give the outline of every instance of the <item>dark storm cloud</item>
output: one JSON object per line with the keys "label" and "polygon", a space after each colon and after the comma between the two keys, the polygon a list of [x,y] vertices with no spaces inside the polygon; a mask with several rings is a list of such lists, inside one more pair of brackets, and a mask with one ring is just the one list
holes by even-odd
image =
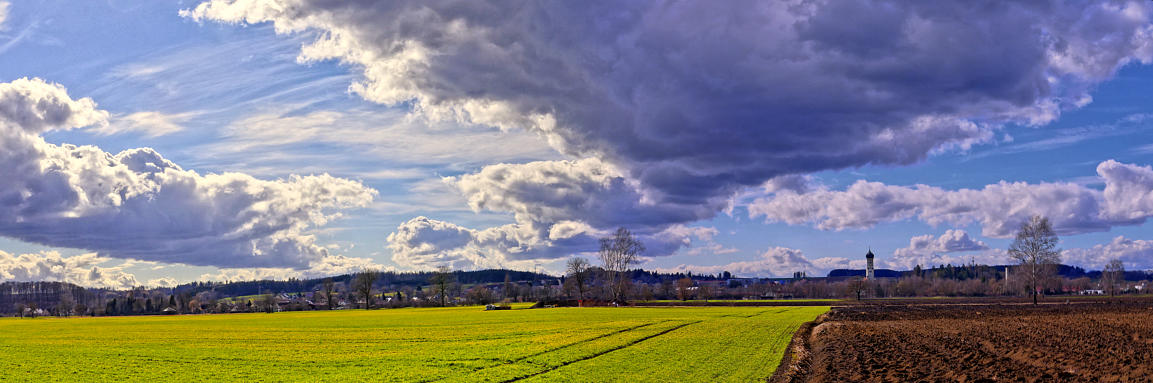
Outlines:
{"label": "dark storm cloud", "polygon": [[1151,60],[1149,9],[1147,2],[860,1],[600,2],[443,1],[415,2],[272,0],[213,0],[183,13],[194,19],[252,23],[273,22],[280,32],[314,30],[322,37],[302,49],[305,60],[337,59],[362,68],[365,77],[351,89],[369,100],[390,104],[412,101],[427,116],[541,132],[559,151],[578,156],[596,156],[620,167],[663,200],[678,203],[703,202],[776,176],[864,165],[913,163],[939,148],[964,147],[990,139],[995,125],[1006,122],[1041,124],[1055,119],[1062,109],[1087,103],[1087,90],[1127,62]]}
{"label": "dark storm cloud", "polygon": [[[1003,124],[1043,125],[1057,119],[1063,111],[1090,103],[1089,91],[1128,63],[1153,61],[1153,34],[1149,2],[985,1],[628,1],[537,2],[527,1],[435,1],[209,0],[181,13],[189,19],[251,24],[272,23],[279,33],[315,33],[316,41],[301,47],[301,61],[338,60],[363,76],[349,90],[373,102],[410,107],[416,116],[536,132],[556,150],[576,158],[592,158],[618,171],[608,182],[589,183],[587,168],[541,163],[498,166],[461,179],[457,185],[475,209],[512,213],[516,224],[488,229],[499,251],[473,240],[448,248],[401,240],[422,230],[475,231],[417,219],[401,225],[391,246],[400,259],[433,260],[451,253],[458,259],[555,257],[552,226],[563,223],[570,240],[628,223],[654,235],[725,209],[735,192],[776,178],[874,164],[908,165],[938,151],[963,150],[991,140]],[[1099,195],[1056,184],[1039,202],[1057,202],[1078,212],[1092,212]],[[897,213],[876,212],[875,221],[916,214],[909,207],[886,205]],[[510,170],[522,178],[488,176]],[[1109,225],[1092,215],[1081,223]],[[453,252],[468,248],[472,258]]]}

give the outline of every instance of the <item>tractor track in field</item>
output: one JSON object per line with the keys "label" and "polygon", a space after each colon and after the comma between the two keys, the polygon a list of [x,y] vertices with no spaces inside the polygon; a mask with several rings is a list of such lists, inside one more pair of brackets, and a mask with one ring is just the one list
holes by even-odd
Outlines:
{"label": "tractor track in field", "polygon": [[701,323],[704,320],[696,320],[698,321],[687,322],[648,336],[629,342],[625,344],[602,351],[589,356],[562,363],[556,366],[531,374],[503,381],[500,383],[508,383],[520,381],[554,371],[562,367],[584,361],[593,359],[612,352],[630,347],[650,339],[658,337],[693,324]]}
{"label": "tractor track in field", "polygon": [[792,310],[792,308],[783,308],[785,309],[769,310],[760,311],[750,315],[742,315],[732,314],[719,316],[719,318],[739,318],[748,319],[759,316],[767,314],[777,314]]}
{"label": "tractor track in field", "polygon": [[668,322],[670,320],[663,320],[661,321],[651,322],[635,326],[622,329],[583,340],[571,343],[525,356],[510,360],[508,363],[515,363],[534,357],[558,351],[567,348],[586,343],[636,330],[642,328]]}
{"label": "tractor track in field", "polygon": [[[634,326],[621,329],[586,339],[523,356],[513,359],[502,361],[496,364],[472,369],[473,373],[510,364],[514,364],[530,358],[554,352],[582,344],[588,343],[608,337],[663,323],[669,322],[669,319],[660,321],[650,322]],[[439,378],[441,379],[424,380],[417,383],[426,383],[444,381],[450,378]]]}

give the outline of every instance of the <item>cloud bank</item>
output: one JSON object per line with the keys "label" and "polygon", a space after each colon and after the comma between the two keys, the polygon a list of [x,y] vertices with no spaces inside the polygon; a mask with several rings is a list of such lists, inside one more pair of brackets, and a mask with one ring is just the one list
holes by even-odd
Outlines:
{"label": "cloud bank", "polygon": [[90,98],[71,99],[63,87],[36,79],[21,79],[0,85],[0,180],[0,235],[32,243],[97,251],[101,256],[218,267],[281,267],[304,269],[330,255],[306,232],[340,216],[340,211],[369,205],[376,192],[357,182],[328,176],[295,176],[273,181],[262,180],[240,173],[202,174],[181,168],[149,148],[130,149],[113,155],[95,147],[48,143],[39,135],[47,131],[108,126],[109,113],[98,109]]}
{"label": "cloud bank", "polygon": [[302,279],[319,278],[354,273],[364,270],[393,271],[393,267],[383,266],[368,258],[350,257],[338,255],[327,255],[319,259],[312,261],[307,269],[300,269],[281,267],[233,268],[222,268],[217,272],[200,275],[200,281],[241,281],[264,280],[284,280],[292,278]]}
{"label": "cloud bank", "polygon": [[[962,230],[948,230],[943,234],[937,237],[930,234],[912,237],[908,247],[897,249],[889,259],[881,261],[889,268],[900,270],[909,270],[919,265],[925,268],[948,264],[955,265],[967,264],[972,261],[984,264],[1006,264],[1008,260],[1003,251],[984,251],[990,248],[982,241],[970,237],[968,233]],[[950,254],[962,252],[981,252],[976,254],[961,255],[961,256]]]}
{"label": "cloud bank", "polygon": [[538,260],[552,260],[578,253],[596,251],[598,238],[621,226],[630,228],[647,244],[646,256],[665,256],[693,243],[693,238],[709,243],[715,233],[715,229],[688,227],[684,224],[713,216],[720,206],[652,202],[613,167],[594,158],[574,161],[541,161],[522,164],[502,164],[486,166],[478,173],[444,179],[447,183],[457,189],[474,211],[491,211],[511,214],[516,223],[480,230],[475,230],[421,216],[402,224],[388,239],[396,262],[403,265],[431,265],[446,263],[498,267]]}
{"label": "cloud bank", "polygon": [[138,285],[136,277],[129,273],[122,271],[125,266],[104,267],[98,266],[111,260],[109,258],[101,257],[94,253],[89,253],[71,257],[62,257],[58,252],[46,252],[16,255],[0,251],[0,281],[56,281],[70,283],[86,287],[116,289],[127,289]]}
{"label": "cloud bank", "polygon": [[781,190],[754,201],[748,205],[750,217],[761,217],[770,222],[784,222],[795,225],[809,224],[824,230],[863,229],[882,223],[915,218],[934,226],[944,224],[963,226],[974,222],[982,224],[982,234],[991,237],[1009,238],[1032,215],[1048,216],[1058,234],[1065,235],[1104,231],[1114,226],[1143,224],[1153,213],[1153,168],[1109,160],[1098,164],[1097,173],[1106,186],[1103,191],[1072,183],[1046,183],[1002,182],[979,189],[947,190],[927,185],[897,186],[861,180],[841,191],[823,189],[801,193],[791,190]]}
{"label": "cloud bank", "polygon": [[1123,236],[1118,236],[1109,243],[1096,245],[1090,248],[1079,249],[1068,249],[1062,252],[1062,256],[1065,263],[1079,265],[1088,269],[1097,270],[1103,269],[1108,262],[1114,259],[1120,259],[1128,270],[1153,270],[1153,241],[1145,240],[1130,239]]}
{"label": "cloud bank", "polygon": [[853,259],[842,257],[823,257],[809,260],[802,250],[783,247],[772,247],[761,254],[757,259],[750,261],[739,261],[721,265],[705,266],[683,264],[665,271],[717,274],[724,271],[728,271],[742,277],[790,277],[796,272],[805,272],[812,277],[824,276],[829,271],[833,269],[862,269],[866,266],[864,256],[859,259]]}

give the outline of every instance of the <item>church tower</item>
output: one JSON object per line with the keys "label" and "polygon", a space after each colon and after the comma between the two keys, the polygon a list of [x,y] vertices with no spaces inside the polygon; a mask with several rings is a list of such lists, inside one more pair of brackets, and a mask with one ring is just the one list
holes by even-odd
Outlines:
{"label": "church tower", "polygon": [[874,266],[874,255],[870,248],[866,255],[867,264],[866,273],[866,279],[871,280],[875,279]]}

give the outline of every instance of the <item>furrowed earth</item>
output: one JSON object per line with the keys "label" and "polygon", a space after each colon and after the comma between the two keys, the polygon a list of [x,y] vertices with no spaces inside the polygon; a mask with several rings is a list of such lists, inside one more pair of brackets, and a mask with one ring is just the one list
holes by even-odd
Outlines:
{"label": "furrowed earth", "polygon": [[[977,301],[936,304],[901,302],[836,307],[815,325],[806,339],[798,339],[806,348],[792,354],[799,360],[784,368],[804,371],[781,381],[834,382],[900,382],[923,381],[996,382],[1153,382],[1153,303],[1148,300],[1124,300],[1104,302],[1052,302],[1038,306],[1010,303],[985,303]],[[806,337],[803,328],[797,337]]]}
{"label": "furrowed earth", "polygon": [[619,381],[642,382],[693,381],[763,381],[774,373],[797,327],[828,311],[829,307],[705,307],[524,309],[523,305],[514,310],[486,311],[479,307],[295,312],[252,314],[76,318],[0,319],[0,367],[10,379],[56,381],[146,381],[178,379],[188,381],[385,381],[398,382]]}

